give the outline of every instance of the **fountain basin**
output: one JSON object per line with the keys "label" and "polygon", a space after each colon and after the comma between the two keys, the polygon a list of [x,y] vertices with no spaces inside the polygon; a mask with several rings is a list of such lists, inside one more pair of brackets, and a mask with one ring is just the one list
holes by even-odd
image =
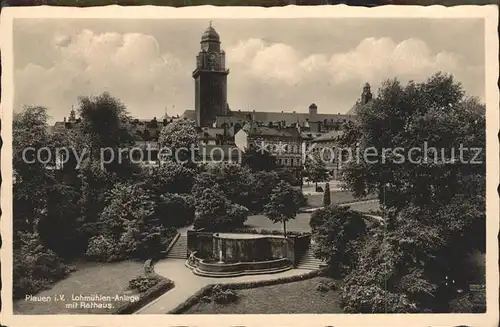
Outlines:
{"label": "fountain basin", "polygon": [[187,232],[188,242],[188,250],[191,255],[186,264],[197,275],[216,277],[225,277],[280,272],[293,268],[297,263],[297,259],[308,247],[311,235],[297,236],[290,235],[286,237],[279,235],[270,235],[250,233],[219,233],[200,230]]}
{"label": "fountain basin", "polygon": [[217,233],[213,235],[213,247],[212,258],[217,259],[227,264],[231,263],[252,262],[260,262],[280,259],[286,257],[286,239],[281,236],[270,235],[248,234]]}
{"label": "fountain basin", "polygon": [[292,268],[291,262],[286,258],[282,258],[274,260],[250,262],[226,263],[221,263],[215,260],[209,259],[202,259],[193,255],[193,257],[185,263],[196,275],[208,277],[232,277],[246,275],[265,274],[281,272]]}

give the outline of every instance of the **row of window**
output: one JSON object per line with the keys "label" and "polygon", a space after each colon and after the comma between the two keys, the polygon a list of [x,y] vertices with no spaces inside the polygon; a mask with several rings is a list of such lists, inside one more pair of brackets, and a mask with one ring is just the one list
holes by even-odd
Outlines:
{"label": "row of window", "polygon": [[262,148],[272,153],[295,153],[297,154],[301,152],[301,148],[300,145],[296,144],[292,145],[293,144],[285,144],[279,143],[269,142],[258,140],[256,140],[256,145],[258,148]]}
{"label": "row of window", "polygon": [[301,159],[299,158],[292,158],[294,159],[288,158],[280,158],[282,159],[277,159],[277,162],[282,165],[285,166],[301,166]]}

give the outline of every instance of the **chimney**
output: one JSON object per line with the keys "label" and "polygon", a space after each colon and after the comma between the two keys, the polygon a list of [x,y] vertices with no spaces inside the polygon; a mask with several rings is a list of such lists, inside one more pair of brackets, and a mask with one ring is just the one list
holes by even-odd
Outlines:
{"label": "chimney", "polygon": [[317,115],[317,107],[315,103],[312,103],[309,107],[309,117],[311,120],[315,120]]}

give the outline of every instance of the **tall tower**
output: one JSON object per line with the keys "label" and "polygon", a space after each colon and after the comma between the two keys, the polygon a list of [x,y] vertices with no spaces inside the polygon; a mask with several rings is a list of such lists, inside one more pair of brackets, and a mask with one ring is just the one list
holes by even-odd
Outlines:
{"label": "tall tower", "polygon": [[70,115],[68,121],[71,122],[75,122],[76,120],[76,114],[74,109],[72,105],[72,108],[70,112]]}
{"label": "tall tower", "polygon": [[367,103],[372,100],[372,96],[370,84],[368,83],[367,82],[363,88],[363,91],[361,97],[361,104],[363,105]]}
{"label": "tall tower", "polygon": [[221,49],[219,36],[210,22],[209,26],[202,35],[201,42],[201,49],[196,58],[196,68],[193,72],[192,75],[195,80],[195,106],[197,125],[201,127],[212,127],[218,115],[225,115],[227,112],[227,77],[229,70],[225,68],[225,52]]}

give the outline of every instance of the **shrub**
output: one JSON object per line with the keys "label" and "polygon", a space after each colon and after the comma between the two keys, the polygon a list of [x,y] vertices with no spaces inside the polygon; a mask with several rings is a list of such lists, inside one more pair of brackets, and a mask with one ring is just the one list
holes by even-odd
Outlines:
{"label": "shrub", "polygon": [[315,247],[314,252],[317,257],[326,261],[328,265],[332,267],[332,271],[337,271],[340,276],[348,272],[350,267],[356,262],[359,248],[366,235],[366,225],[362,215],[353,211],[348,207],[331,206],[316,211],[311,215],[310,225],[312,229],[315,242]]}
{"label": "shrub", "polygon": [[390,292],[383,289],[381,287],[369,285],[353,285],[344,287],[343,287],[340,298],[341,304],[345,313],[416,313],[417,309],[416,304],[409,300],[407,296],[403,294]]}
{"label": "shrub", "polygon": [[86,254],[86,256],[94,260],[104,262],[109,262],[122,259],[118,248],[118,244],[110,238],[103,235],[98,235],[100,236],[95,236],[90,239],[89,242]]}
{"label": "shrub", "polygon": [[324,290],[324,292],[332,290],[332,291],[338,289],[338,287],[335,281],[331,279],[327,278],[321,278],[318,285],[316,289],[323,292],[323,288]]}
{"label": "shrub", "polygon": [[243,226],[244,223],[247,219],[249,214],[249,210],[245,207],[241,205],[234,203],[228,203],[226,204],[227,208],[227,211],[224,223],[226,226],[233,227]]}
{"label": "shrub", "polygon": [[204,296],[199,300],[203,303],[210,303],[212,302],[212,298],[208,296]]}
{"label": "shrub", "polygon": [[129,281],[129,283],[128,288],[132,290],[137,290],[142,293],[145,292],[159,283],[161,279],[159,277],[155,276],[139,276]]}
{"label": "shrub", "polygon": [[165,250],[170,242],[176,234],[176,230],[172,227],[167,228],[161,225],[154,223],[145,223],[140,221],[129,225],[125,233],[121,235],[119,245],[123,252],[127,254],[127,256],[144,260],[144,259],[151,258],[157,259],[160,255],[161,252]]}
{"label": "shrub", "polygon": [[[227,232],[238,233],[256,234],[265,235],[283,235],[283,231],[277,230],[258,229],[244,228],[232,228],[227,230]],[[309,235],[312,233],[308,232],[292,231],[287,231],[287,236],[300,236]]]}
{"label": "shrub", "polygon": [[161,223],[165,226],[179,227],[186,226],[192,223],[194,219],[195,210],[194,205],[194,200],[192,196],[184,194],[177,194],[167,193],[159,196],[159,202],[155,210],[155,215]]}
{"label": "shrub", "polygon": [[112,313],[117,314],[131,314],[135,312],[146,304],[151,302],[156,298],[164,294],[173,288],[174,288],[175,284],[170,280],[162,276],[156,275],[159,280],[157,284],[140,294],[138,301],[127,302],[116,308]]}
{"label": "shrub", "polygon": [[329,183],[326,183],[324,192],[323,203],[324,206],[327,207],[331,205],[331,199]]}
{"label": "shrub", "polygon": [[13,298],[23,298],[27,294],[34,294],[48,287],[55,282],[65,277],[71,271],[54,252],[44,247],[41,243],[37,233],[24,233],[19,235],[21,244],[21,248],[14,251],[13,274]]}
{"label": "shrub", "polygon": [[469,294],[465,294],[454,299],[449,302],[449,308],[451,313],[472,313],[473,311],[473,304],[470,298]]}
{"label": "shrub", "polygon": [[211,293],[211,297],[214,302],[220,304],[227,304],[235,302],[238,298],[238,294],[234,290],[230,289],[224,289],[219,285],[215,285],[212,289]]}
{"label": "shrub", "polygon": [[317,283],[316,289],[317,291],[321,292],[325,293],[323,292],[328,292],[330,290],[326,284],[320,283],[318,285]]}

